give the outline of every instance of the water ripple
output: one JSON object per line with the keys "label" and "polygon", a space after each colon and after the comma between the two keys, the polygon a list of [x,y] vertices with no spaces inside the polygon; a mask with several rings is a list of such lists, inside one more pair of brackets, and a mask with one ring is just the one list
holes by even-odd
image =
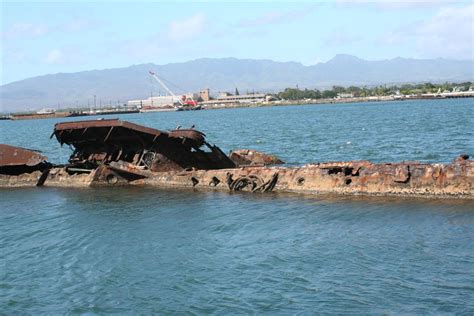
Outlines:
{"label": "water ripple", "polygon": [[[281,194],[230,194],[223,192],[198,192],[144,188],[34,189],[0,190],[0,305],[4,314],[131,314],[310,314],[317,313],[348,314],[474,314],[474,204],[470,201],[415,200],[394,198],[334,197],[317,198],[303,195]],[[450,161],[461,152],[472,152],[474,131],[466,128],[473,120],[472,99],[439,101],[432,104],[423,101],[381,104],[335,105],[206,111],[193,113],[163,113],[123,116],[127,120],[159,128],[172,128],[176,125],[189,126],[195,123],[207,133],[211,141],[222,145],[225,150],[238,147],[249,147],[277,154],[292,165],[318,160],[367,159],[376,161],[413,160]],[[34,143],[53,159],[59,151],[56,142],[47,140],[54,120],[25,122],[0,122],[0,141],[15,140],[15,144],[27,147]],[[32,128],[38,132],[27,139],[25,130]],[[63,147],[61,159],[65,159],[69,152]],[[443,124],[434,119],[443,116]]]}

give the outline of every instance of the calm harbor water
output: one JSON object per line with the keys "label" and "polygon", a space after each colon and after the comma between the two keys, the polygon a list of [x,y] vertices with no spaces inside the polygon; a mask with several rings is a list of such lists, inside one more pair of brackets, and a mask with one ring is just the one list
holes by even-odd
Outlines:
{"label": "calm harbor water", "polygon": [[[147,188],[59,189],[37,188],[0,190],[0,314],[30,314],[34,313],[139,314],[161,313],[222,314],[251,313],[283,314],[336,313],[381,314],[474,313],[474,205],[472,201],[381,198],[335,198],[280,194],[257,194],[163,190]],[[251,148],[273,153],[292,165],[317,161],[364,159],[375,161],[416,160],[434,162],[449,162],[462,152],[474,155],[474,99],[307,106],[125,115],[122,119],[162,129],[194,125],[207,133],[208,140],[227,151],[234,148]],[[0,142],[42,150],[53,162],[65,162],[70,151],[49,139],[55,120],[16,121],[0,121]]]}

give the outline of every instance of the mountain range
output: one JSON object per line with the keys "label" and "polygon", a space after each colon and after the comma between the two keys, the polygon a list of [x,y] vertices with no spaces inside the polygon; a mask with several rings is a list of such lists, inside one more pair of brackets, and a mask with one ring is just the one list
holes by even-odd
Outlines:
{"label": "mountain range", "polygon": [[295,62],[277,62],[269,60],[240,59],[232,58],[204,58],[186,62],[161,65],[149,64],[134,65],[122,68],[95,70],[72,73],[59,73],[34,77],[6,84],[0,87],[1,106],[0,111],[9,112],[60,106],[64,107],[85,106],[97,95],[97,104],[124,104],[127,100],[146,98],[152,93],[156,94],[163,90],[151,77],[147,71],[152,70],[158,74],[176,94],[207,88],[211,88],[211,95],[221,91],[233,91],[237,87],[241,94],[247,91],[274,92],[288,87],[313,88],[325,89],[335,85],[372,86],[382,84],[395,84],[421,82],[447,82],[474,81],[474,60],[422,59],[397,58],[386,60],[372,61],[364,60],[354,56],[341,54],[326,62],[308,66]]}

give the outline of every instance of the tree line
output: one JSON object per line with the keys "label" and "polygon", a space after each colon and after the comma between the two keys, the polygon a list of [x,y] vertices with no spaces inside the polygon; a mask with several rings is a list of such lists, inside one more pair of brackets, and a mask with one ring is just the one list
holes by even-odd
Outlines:
{"label": "tree line", "polygon": [[393,85],[383,85],[372,87],[361,87],[351,86],[347,87],[337,86],[333,86],[332,89],[325,90],[311,89],[288,88],[273,95],[279,99],[292,100],[311,99],[334,98],[341,94],[351,94],[355,97],[386,96],[399,94],[406,95],[411,95],[449,91],[457,90],[455,91],[468,91],[469,89],[474,87],[472,82],[450,83],[435,84],[428,82],[428,83]]}

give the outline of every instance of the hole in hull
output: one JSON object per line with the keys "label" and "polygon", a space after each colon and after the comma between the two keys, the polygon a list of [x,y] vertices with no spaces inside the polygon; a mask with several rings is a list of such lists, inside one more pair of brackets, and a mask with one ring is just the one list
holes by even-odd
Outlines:
{"label": "hole in hull", "polygon": [[108,176],[107,174],[106,180],[108,184],[116,184],[118,182],[118,178],[114,175],[113,174],[109,174]]}
{"label": "hole in hull", "polygon": [[218,185],[221,181],[216,177],[215,176],[213,177],[212,178],[209,184],[210,186],[214,186],[214,187]]}

